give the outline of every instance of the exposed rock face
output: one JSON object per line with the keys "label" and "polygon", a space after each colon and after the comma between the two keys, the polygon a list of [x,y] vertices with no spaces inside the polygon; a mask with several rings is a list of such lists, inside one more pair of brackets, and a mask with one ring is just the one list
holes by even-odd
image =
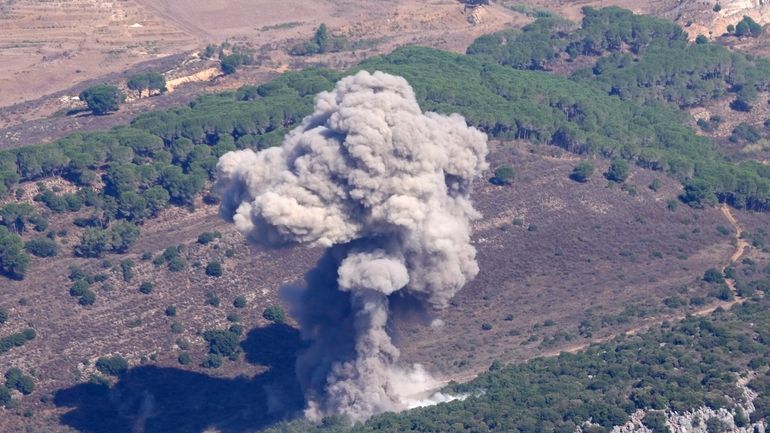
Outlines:
{"label": "exposed rock face", "polygon": [[[692,411],[681,414],[675,413],[666,413],[668,419],[667,423],[672,433],[708,433],[707,423],[713,419],[719,420],[722,424],[722,431],[734,433],[765,433],[767,428],[766,423],[762,421],[742,427],[736,427],[734,420],[734,413],[723,408],[716,411],[710,408],[702,407]],[[647,412],[643,410],[639,410],[632,415],[630,420],[626,424],[614,427],[610,433],[653,433],[651,429],[643,425],[642,421]]]}
{"label": "exposed rock face", "polygon": [[[737,380],[737,386],[742,392],[743,396],[742,401],[736,403],[736,408],[732,411],[722,408],[716,410],[706,407],[702,407],[681,414],[673,411],[666,411],[667,424],[672,433],[708,433],[708,423],[716,419],[721,423],[721,431],[735,433],[766,433],[768,427],[766,421],[760,421],[741,427],[735,425],[735,415],[741,411],[748,419],[755,409],[753,402],[758,395],[746,386],[754,375],[752,373]],[[630,416],[629,421],[622,425],[613,427],[610,433],[654,433],[651,429],[645,426],[642,421],[649,411],[643,410],[638,410]],[[583,429],[579,426],[574,433],[582,433]]]}
{"label": "exposed rock face", "polygon": [[477,25],[482,23],[486,14],[486,9],[481,5],[477,5],[471,6],[465,5],[463,12],[466,16],[466,20],[473,25]]}
{"label": "exposed rock face", "polygon": [[[761,25],[770,23],[770,1],[766,0],[713,0],[705,2],[701,0],[684,0],[672,9],[662,14],[664,18],[671,19],[684,27],[692,40],[700,34],[710,37],[716,37],[725,33],[728,25],[737,23],[745,16],[749,16]],[[714,10],[718,3],[720,10]]]}

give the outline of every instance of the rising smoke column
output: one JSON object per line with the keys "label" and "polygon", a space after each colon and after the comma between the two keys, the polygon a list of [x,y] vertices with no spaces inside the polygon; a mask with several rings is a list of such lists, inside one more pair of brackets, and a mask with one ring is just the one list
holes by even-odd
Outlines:
{"label": "rising smoke column", "polygon": [[373,74],[363,71],[339,81],[333,91],[318,94],[314,112],[286,136],[282,146],[255,153],[247,149],[224,154],[218,164],[222,211],[252,241],[269,245],[297,243],[330,248],[316,268],[307,275],[307,288],[293,296],[293,313],[311,347],[298,359],[298,375],[308,398],[307,416],[312,419],[339,414],[359,422],[378,412],[404,410],[438,384],[418,365],[405,367],[399,363],[399,351],[388,336],[389,295],[403,289],[435,308],[443,308],[459,289],[479,272],[470,240],[469,220],[479,217],[469,199],[471,182],[486,168],[487,137],[456,114],[448,116],[422,112],[406,79],[379,72]]}

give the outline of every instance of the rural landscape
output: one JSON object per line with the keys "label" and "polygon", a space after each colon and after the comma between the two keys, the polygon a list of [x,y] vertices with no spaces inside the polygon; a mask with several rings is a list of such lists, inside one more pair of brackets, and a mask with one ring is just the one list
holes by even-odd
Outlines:
{"label": "rural landscape", "polygon": [[0,312],[0,432],[110,433],[405,432],[764,433],[770,429],[770,25],[770,5],[761,0],[520,0],[342,1],[10,0],[0,2]]}

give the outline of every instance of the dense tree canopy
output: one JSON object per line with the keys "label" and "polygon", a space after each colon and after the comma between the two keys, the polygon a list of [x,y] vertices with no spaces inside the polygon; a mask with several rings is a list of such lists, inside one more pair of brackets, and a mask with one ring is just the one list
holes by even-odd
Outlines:
{"label": "dense tree canopy", "polygon": [[127,82],[127,87],[132,90],[138,91],[140,94],[144,91],[150,93],[154,91],[162,93],[166,91],[166,80],[163,74],[155,72],[148,72],[136,74],[130,77]]}
{"label": "dense tree canopy", "polygon": [[25,252],[23,242],[19,236],[10,232],[5,226],[0,226],[0,273],[8,277],[15,279],[22,279],[25,275],[30,262],[29,255]]}
{"label": "dense tree canopy", "polygon": [[121,103],[124,101],[125,97],[116,86],[103,84],[90,87],[80,93],[79,98],[86,103],[89,109],[96,115],[104,115],[118,110]]}

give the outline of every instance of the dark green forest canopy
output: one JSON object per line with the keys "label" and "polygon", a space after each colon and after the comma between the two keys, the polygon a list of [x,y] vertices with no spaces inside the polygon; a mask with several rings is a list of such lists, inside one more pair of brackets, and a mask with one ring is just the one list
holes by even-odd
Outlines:
{"label": "dark green forest canopy", "polygon": [[682,107],[696,105],[731,92],[740,100],[749,104],[756,98],[757,91],[770,89],[770,60],[730,51],[724,47],[707,43],[689,44],[686,33],[674,23],[642,15],[634,15],[630,11],[614,7],[599,9],[583,8],[585,16],[579,28],[559,18],[542,18],[519,30],[509,30],[480,37],[467,50],[468,54],[483,57],[488,61],[519,69],[547,69],[555,59],[573,59],[580,56],[602,56],[591,69],[580,70],[572,76],[573,80],[593,83],[605,92],[627,100],[642,102],[666,102]]}
{"label": "dark green forest canopy", "polygon": [[[735,206],[761,210],[770,209],[770,181],[767,170],[757,164],[734,164],[719,154],[711,140],[698,136],[686,125],[685,114],[656,95],[676,88],[677,80],[661,89],[634,84],[614,92],[614,78],[634,68],[616,67],[624,51],[598,61],[599,74],[577,75],[571,79],[502,65],[479,47],[481,39],[468,50],[473,55],[456,55],[428,48],[404,47],[391,54],[366,61],[349,72],[363,69],[384,71],[405,76],[413,87],[423,108],[444,113],[457,112],[465,116],[469,123],[500,139],[515,138],[554,144],[575,153],[627,159],[640,166],[673,174],[687,186],[682,199],[698,206],[720,200]],[[128,126],[101,133],[76,134],[46,145],[40,145],[4,152],[0,155],[0,193],[8,194],[20,180],[33,180],[58,174],[88,187],[99,170],[120,164],[133,166],[136,181],[126,184],[142,192],[155,187],[166,189],[172,201],[185,204],[201,190],[207,178],[212,178],[218,155],[241,147],[258,149],[279,144],[284,134],[312,110],[313,95],[330,88],[344,73],[322,69],[311,69],[284,75],[262,86],[247,86],[235,92],[203,96],[184,107],[142,114]],[[538,20],[521,33],[548,34],[549,46],[579,55],[594,54],[625,47],[641,59],[633,67],[645,65],[663,75],[669,70],[678,78],[679,68],[669,62],[659,64],[643,60],[671,53],[684,60],[711,58],[730,63],[731,78],[723,86],[750,83],[761,88],[764,59],[752,59],[709,44],[688,45],[682,29],[668,22],[634,15],[621,9],[611,8],[599,10],[587,9],[583,27],[574,30],[568,23],[554,18]],[[515,37],[507,41],[507,50],[526,51],[528,40],[518,41]],[[119,201],[122,191],[111,192]],[[497,35],[486,40],[500,40]]]}

